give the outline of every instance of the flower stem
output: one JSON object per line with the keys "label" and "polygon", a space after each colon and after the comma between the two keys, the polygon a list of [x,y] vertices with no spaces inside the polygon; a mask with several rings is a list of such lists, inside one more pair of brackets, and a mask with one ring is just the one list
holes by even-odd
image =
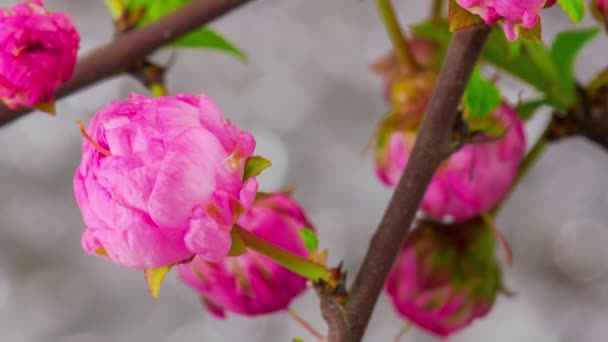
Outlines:
{"label": "flower stem", "polygon": [[400,64],[414,69],[418,68],[418,64],[402,31],[391,2],[391,0],[376,0],[378,9],[390,38],[392,42],[395,53]]}
{"label": "flower stem", "polygon": [[287,310],[287,312],[290,316],[293,319],[312,335],[318,340],[321,341],[325,341],[325,336],[322,334],[317,330],[307,321],[301,316],[293,309],[290,306]]}
{"label": "flower stem", "polygon": [[325,266],[312,261],[290,252],[260,237],[237,225],[232,228],[238,233],[242,240],[248,248],[268,257],[290,270],[300,275],[312,280],[327,280],[329,277],[329,270]]}
{"label": "flower stem", "polygon": [[434,3],[432,8],[431,17],[433,20],[437,20],[441,18],[443,15],[443,11],[445,3],[445,0],[434,0]]}

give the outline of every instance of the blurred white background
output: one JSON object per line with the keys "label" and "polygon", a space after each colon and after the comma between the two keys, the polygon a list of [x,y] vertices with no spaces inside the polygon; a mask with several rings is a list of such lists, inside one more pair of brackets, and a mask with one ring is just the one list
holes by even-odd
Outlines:
{"label": "blurred white background", "polygon": [[[321,246],[329,248],[332,263],[343,259],[347,269],[354,273],[391,193],[374,179],[371,158],[359,155],[385,110],[379,80],[368,69],[369,64],[389,51],[389,43],[371,0],[305,0],[296,1],[258,0],[212,24],[249,54],[247,66],[230,57],[209,51],[182,51],[168,79],[172,92],[206,92],[219,103],[227,117],[257,135],[260,153],[271,158],[274,166],[261,177],[266,191],[296,183],[296,196],[320,231]],[[195,342],[290,341],[294,337],[314,340],[284,314],[252,319],[231,315],[225,322],[214,319],[202,310],[196,296],[170,275],[157,301],[148,296],[141,272],[124,269],[83,253],[79,238],[84,227],[72,195],[71,180],[78,161],[81,138],[74,119],[86,121],[109,101],[142,89],[129,78],[118,78],[81,92],[60,102],[57,118],[36,113],[0,129],[0,339],[4,342]],[[507,270],[507,285],[518,294],[512,299],[501,297],[491,315],[451,339],[457,342],[602,342],[608,334],[608,182],[604,179],[608,168],[608,154],[591,143],[579,138],[566,140],[551,147],[520,185],[499,217],[499,224],[515,250],[516,264]],[[111,22],[101,0],[46,0],[47,7],[71,13],[83,37],[82,51],[107,41],[112,35]],[[386,297],[381,299],[366,341],[391,341],[401,324]],[[606,64],[606,39],[601,38],[585,50],[577,66],[581,80],[586,80]],[[324,331],[315,296],[310,292],[295,301],[294,308]],[[429,10],[425,1],[396,1],[404,23],[422,20]],[[558,9],[544,12],[544,39],[571,25]],[[406,342],[435,340],[415,329],[404,338]],[[512,82],[504,82],[513,102],[522,87]],[[0,0],[0,7],[12,6],[16,1]]]}

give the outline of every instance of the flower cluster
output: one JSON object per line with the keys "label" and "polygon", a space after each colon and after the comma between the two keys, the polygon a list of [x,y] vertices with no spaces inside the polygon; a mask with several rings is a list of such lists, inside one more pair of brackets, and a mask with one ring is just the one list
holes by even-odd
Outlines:
{"label": "flower cluster", "polygon": [[49,12],[43,6],[41,1],[29,1],[7,9],[0,9],[0,100],[11,108],[26,107],[32,107],[38,104],[52,101],[54,91],[62,84],[71,78],[74,71],[77,53],[79,46],[80,38],[70,18],[66,14]]}
{"label": "flower cluster", "polygon": [[239,227],[295,256],[306,260],[310,255],[300,230],[314,231],[303,211],[295,201],[286,194],[257,194],[258,183],[255,177],[265,165],[254,165],[261,158],[253,156],[255,141],[252,135],[239,129],[224,118],[219,109],[208,97],[183,94],[172,97],[150,98],[134,94],[126,101],[113,102],[94,116],[84,136],[81,162],[74,177],[74,191],[86,225],[82,240],[84,249],[90,254],[105,257],[122,266],[145,270],[151,293],[156,296],[160,282],[170,267],[177,264],[182,279],[199,293],[206,306],[218,316],[223,317],[225,310],[248,315],[266,313],[287,308],[291,300],[306,288],[306,279],[281,266],[277,262],[241,246],[243,250],[236,248],[241,241],[235,227]]}

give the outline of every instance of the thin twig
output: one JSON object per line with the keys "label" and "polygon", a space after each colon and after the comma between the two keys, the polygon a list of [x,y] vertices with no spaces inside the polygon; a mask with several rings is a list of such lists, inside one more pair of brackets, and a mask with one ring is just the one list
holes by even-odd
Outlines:
{"label": "thin twig", "polygon": [[[73,77],[54,93],[56,100],[103,80],[126,72],[133,62],[146,56],[170,42],[208,23],[233,9],[250,1],[251,0],[197,0],[169,15],[141,29],[132,31],[116,38],[111,42],[99,47],[87,55],[79,59]],[[32,109],[11,110],[0,103],[0,126],[12,121],[32,111]]]}
{"label": "thin twig", "polygon": [[393,45],[394,51],[401,66],[405,66],[414,69],[420,68],[407,40],[404,35],[400,24],[393,7],[392,0],[376,0],[378,10],[384,23],[385,27]]}
{"label": "thin twig", "polygon": [[293,319],[318,340],[322,342],[325,341],[325,337],[306,320],[301,316],[295,310],[290,307],[287,310],[287,312],[292,319]]}
{"label": "thin twig", "polygon": [[338,332],[331,331],[342,327],[330,325],[329,336],[339,336],[333,342],[352,342],[361,341],[381,291],[394,261],[413,220],[433,175],[443,160],[449,155],[452,129],[457,115],[457,108],[473,68],[478,59],[491,28],[485,24],[456,32],[449,49],[446,59],[427,109],[415,144],[405,170],[389,204],[382,220],[371,241],[362,265],[355,279],[346,308],[345,315],[349,332],[346,339]]}

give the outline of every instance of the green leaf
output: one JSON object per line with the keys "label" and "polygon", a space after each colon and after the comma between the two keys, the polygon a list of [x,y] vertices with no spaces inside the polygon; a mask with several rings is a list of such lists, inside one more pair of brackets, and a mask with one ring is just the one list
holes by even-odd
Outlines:
{"label": "green leaf", "polygon": [[[211,28],[201,27],[196,30],[184,36],[169,44],[169,46],[176,48],[200,48],[216,50],[227,53],[236,57],[243,62],[246,62],[247,58],[244,52],[233,43]],[[143,27],[171,13],[192,2],[192,0],[173,0],[169,1],[163,0],[125,0],[125,4],[129,10],[134,10],[140,7],[145,7],[145,12],[138,26]]]}
{"label": "green leaf", "polygon": [[598,27],[591,27],[593,28],[566,31],[559,33],[556,37],[551,48],[551,56],[555,64],[557,72],[557,81],[565,88],[575,88],[575,75],[574,66],[575,60],[582,48],[595,37],[597,36],[600,31]]}
{"label": "green leaf", "polygon": [[203,27],[171,43],[170,46],[178,48],[203,48],[216,50],[228,53],[238,58],[244,63],[247,61],[247,55],[240,49],[236,45],[214,30],[207,27]]}
{"label": "green leaf", "polygon": [[559,4],[566,13],[575,24],[580,22],[584,15],[585,11],[585,4],[583,0],[558,0]]}
{"label": "green leaf", "polygon": [[484,23],[483,19],[478,16],[473,14],[467,10],[463,8],[454,0],[449,0],[449,23],[450,31],[454,31],[465,28]]}
{"label": "green leaf", "polygon": [[452,35],[449,29],[449,23],[444,20],[437,20],[433,19],[423,21],[410,26],[411,31],[415,37],[427,39],[432,41],[442,46],[447,46],[451,40]]}
{"label": "green leaf", "polygon": [[254,177],[258,175],[265,169],[272,165],[270,161],[260,156],[253,156],[246,159],[245,167],[243,177],[243,182],[247,181],[249,178]]}
{"label": "green leaf", "polygon": [[318,247],[318,238],[315,232],[312,230],[308,228],[303,228],[299,232],[308,251],[312,253],[316,251]]}
{"label": "green leaf", "polygon": [[527,120],[531,118],[540,107],[547,104],[547,101],[544,99],[538,99],[534,100],[527,101],[522,103],[517,106],[516,111],[523,120]]}
{"label": "green leaf", "polygon": [[540,92],[544,94],[548,104],[560,109],[564,109],[568,108],[577,102],[577,93],[574,87],[563,84],[558,81],[559,77],[559,71],[553,59],[551,52],[543,45],[534,41],[522,40],[514,42],[509,42],[499,28],[495,27],[491,33],[483,52],[483,59],[488,62],[529,84]]}
{"label": "green leaf", "polygon": [[501,104],[501,97],[500,92],[494,84],[483,77],[478,67],[474,69],[466,89],[463,98],[463,103],[466,115],[470,118],[483,118],[488,116]]}

